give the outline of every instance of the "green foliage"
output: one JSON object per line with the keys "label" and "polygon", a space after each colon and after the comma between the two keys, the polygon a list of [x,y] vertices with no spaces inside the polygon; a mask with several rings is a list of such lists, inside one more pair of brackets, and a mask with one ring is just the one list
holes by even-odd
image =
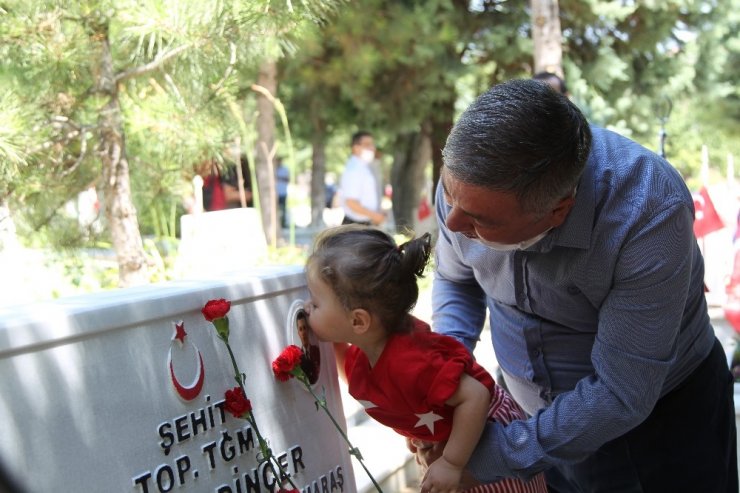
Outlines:
{"label": "green foliage", "polygon": [[[84,230],[64,213],[64,206],[92,183],[100,188],[97,123],[104,102],[95,89],[99,34],[108,29],[116,72],[123,77],[119,86],[134,201],[144,235],[174,238],[197,162],[207,158],[228,159],[227,148],[239,135],[243,149],[251,148],[255,93],[250,89],[260,60],[280,58],[280,99],[285,102],[298,149],[295,163],[299,172],[310,169],[311,143],[320,130],[325,135],[329,170],[339,171],[346,158],[349,134],[360,127],[372,130],[387,156],[399,135],[418,130],[426,120],[440,116],[440,105],[454,100],[458,111],[491,85],[515,77],[532,76],[531,16],[527,2],[380,0],[358,2],[286,1],[110,0],[6,0],[0,10],[0,203],[9,205],[24,243],[61,249],[93,245],[106,235]],[[611,127],[656,150],[661,122],[657,116],[666,100],[672,101],[672,112],[666,122],[668,158],[693,185],[698,173],[702,145],[709,145],[712,167],[724,170],[727,153],[740,156],[740,99],[737,86],[740,48],[738,0],[639,0],[620,2],[597,0],[559,0],[564,43],[564,68],[572,98],[595,124]],[[140,76],[132,72],[179,48],[183,54]],[[168,255],[147,246],[152,262],[166,269]],[[276,261],[300,262],[302,251],[276,252]]]}
{"label": "green foliage", "polygon": [[116,288],[118,281],[117,266],[114,258],[103,258],[94,250],[85,251],[71,250],[37,250],[23,250],[17,254],[18,262],[24,266],[13,273],[13,291],[5,295],[10,297],[5,299],[4,303],[27,303],[40,300],[45,300]]}
{"label": "green foliage", "polygon": [[93,251],[56,250],[49,258],[49,263],[61,269],[62,276],[52,288],[51,297],[56,298],[72,295],[113,289],[118,287],[118,280],[117,265],[114,258],[105,258],[98,255]]}
{"label": "green foliage", "polygon": [[296,265],[300,266],[305,265],[309,254],[309,247],[304,245],[305,246],[284,246],[274,247],[268,246],[267,256],[261,264],[264,265]]}
{"label": "green foliage", "polygon": [[733,155],[736,162],[740,153],[740,140],[738,136],[740,130],[737,118],[728,113],[726,104],[721,100],[701,99],[695,100],[686,100],[674,106],[672,115],[666,127],[668,136],[666,150],[669,161],[681,172],[692,189],[697,190],[701,187],[699,172],[701,164],[702,146],[706,145],[709,151],[710,168],[715,172],[710,175],[710,181],[724,180],[726,176],[727,154]]}
{"label": "green foliage", "polygon": [[[223,159],[225,146],[238,134],[238,126],[221,95],[231,93],[231,99],[242,100],[253,95],[248,88],[259,60],[295,50],[295,42],[306,28],[335,10],[338,2],[309,0],[294,5],[290,2],[203,2],[192,0],[164,0],[151,2],[94,0],[76,2],[33,0],[12,0],[4,3],[0,28],[0,79],[7,90],[0,101],[0,198],[8,200],[18,220],[29,224],[23,231],[34,231],[42,227],[59,208],[100,176],[100,166],[94,151],[98,143],[97,122],[104,102],[95,92],[100,41],[107,36],[111,41],[113,60],[124,113],[124,130],[137,210],[169,210],[188,193],[194,165],[205,158]],[[144,215],[143,232],[162,230],[163,220],[148,220]],[[171,53],[183,54],[160,64],[159,60]],[[156,71],[146,68],[159,62]]]}
{"label": "green foliage", "polygon": [[10,92],[0,96],[0,177],[4,178],[3,182],[7,182],[13,175],[18,173],[18,166],[24,162],[24,146],[22,137],[31,132],[26,123],[28,120],[14,94]]}
{"label": "green foliage", "polygon": [[565,73],[574,99],[594,123],[613,128],[656,150],[661,122],[659,118],[666,101],[672,101],[673,111],[665,124],[668,136],[666,152],[669,158],[689,180],[699,172],[701,144],[709,144],[715,153],[724,156],[730,151],[737,155],[737,136],[740,131],[737,84],[739,43],[736,36],[740,14],[738,2],[669,0],[660,2],[644,1],[622,3],[597,1],[560,0],[562,28],[566,44],[565,57]]}

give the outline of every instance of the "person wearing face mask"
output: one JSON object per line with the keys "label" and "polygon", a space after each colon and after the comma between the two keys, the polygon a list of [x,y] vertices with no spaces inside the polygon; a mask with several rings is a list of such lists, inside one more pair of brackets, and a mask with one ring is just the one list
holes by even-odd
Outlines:
{"label": "person wearing face mask", "polygon": [[[725,354],[710,322],[703,286],[704,262],[693,231],[694,208],[692,197],[679,173],[662,157],[615,133],[589,124],[579,109],[565,97],[536,80],[514,80],[493,87],[470,105],[452,128],[443,151],[444,162],[436,198],[436,212],[439,226],[432,296],[434,330],[457,338],[473,351],[488,312],[493,346],[510,392],[530,418],[506,426],[489,422],[468,464],[468,471],[482,483],[501,477],[528,478],[544,470],[550,492],[650,492],[677,491],[738,492],[738,480],[733,385]],[[441,453],[432,443],[422,448],[407,444],[422,464],[429,464]]]}
{"label": "person wearing face mask", "polygon": [[380,225],[386,220],[386,216],[380,209],[381,202],[378,192],[377,178],[372,167],[376,151],[372,135],[365,131],[359,131],[352,135],[351,144],[351,154],[346,164],[341,178],[339,191],[340,203],[344,211],[343,224],[357,223],[367,225]]}

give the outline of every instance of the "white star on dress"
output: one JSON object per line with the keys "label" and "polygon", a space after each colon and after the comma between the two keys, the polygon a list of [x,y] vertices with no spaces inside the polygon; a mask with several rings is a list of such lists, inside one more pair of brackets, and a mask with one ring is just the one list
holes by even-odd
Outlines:
{"label": "white star on dress", "polygon": [[420,419],[413,427],[418,427],[424,425],[428,428],[431,434],[434,434],[434,422],[445,419],[441,416],[436,414],[432,411],[422,414],[414,414]]}
{"label": "white star on dress", "polygon": [[358,400],[358,401],[364,408],[365,409],[369,409],[377,407],[379,407],[371,401],[365,400]]}

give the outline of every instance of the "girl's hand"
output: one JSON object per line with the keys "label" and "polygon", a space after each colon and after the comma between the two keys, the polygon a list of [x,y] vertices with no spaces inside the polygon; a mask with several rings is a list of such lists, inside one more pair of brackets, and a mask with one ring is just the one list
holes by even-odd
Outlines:
{"label": "girl's hand", "polygon": [[450,463],[442,456],[431,463],[422,480],[421,489],[421,493],[454,493],[461,491],[460,485],[463,469]]}

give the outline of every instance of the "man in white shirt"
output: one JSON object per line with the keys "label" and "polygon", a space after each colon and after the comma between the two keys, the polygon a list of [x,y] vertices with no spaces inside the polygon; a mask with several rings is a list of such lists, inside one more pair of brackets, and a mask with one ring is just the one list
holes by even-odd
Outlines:
{"label": "man in white shirt", "polygon": [[378,194],[377,180],[371,166],[375,156],[375,147],[372,135],[365,131],[358,131],[352,136],[351,147],[351,154],[347,162],[340,183],[340,200],[344,213],[343,224],[359,223],[369,225],[381,225],[387,217],[380,209],[380,198]]}

